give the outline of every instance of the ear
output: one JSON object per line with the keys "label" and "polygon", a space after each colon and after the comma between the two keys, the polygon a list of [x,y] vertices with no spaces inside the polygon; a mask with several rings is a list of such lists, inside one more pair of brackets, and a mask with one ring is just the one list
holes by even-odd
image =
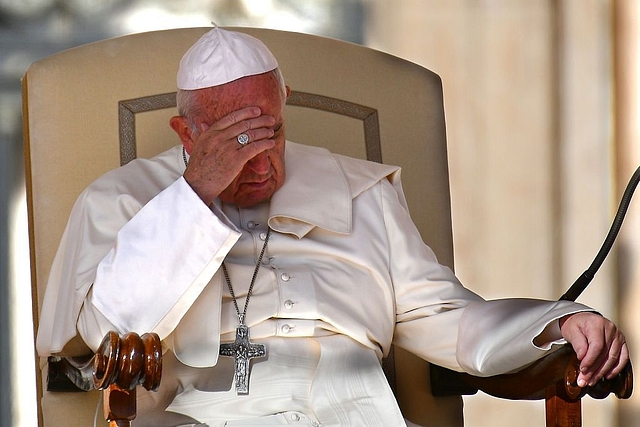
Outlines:
{"label": "ear", "polygon": [[285,86],[286,90],[286,99],[288,99],[291,93],[291,90],[289,86],[287,85]]}
{"label": "ear", "polygon": [[190,155],[195,143],[192,136],[191,128],[187,120],[184,116],[173,116],[170,120],[170,126],[178,136],[185,149],[185,150]]}

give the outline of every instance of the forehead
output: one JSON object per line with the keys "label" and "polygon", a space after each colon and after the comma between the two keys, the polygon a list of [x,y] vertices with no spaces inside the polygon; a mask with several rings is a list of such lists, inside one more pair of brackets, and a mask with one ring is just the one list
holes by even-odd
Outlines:
{"label": "forehead", "polygon": [[226,84],[201,90],[198,100],[206,116],[215,121],[234,111],[250,106],[259,106],[263,113],[273,115],[277,120],[282,113],[284,106],[283,94],[278,80],[273,72],[269,72],[260,75],[245,77]]}

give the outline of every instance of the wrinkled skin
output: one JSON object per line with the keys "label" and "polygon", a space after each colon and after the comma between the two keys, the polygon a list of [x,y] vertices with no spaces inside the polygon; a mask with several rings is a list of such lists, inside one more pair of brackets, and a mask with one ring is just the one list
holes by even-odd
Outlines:
{"label": "wrinkled skin", "polygon": [[[204,202],[209,206],[217,196],[223,201],[242,207],[248,207],[269,199],[282,185],[285,179],[284,156],[285,137],[284,118],[284,104],[286,99],[273,72],[242,78],[224,85],[198,90],[196,95],[199,107],[197,116],[191,118],[192,124],[183,116],[173,117],[170,122],[190,157],[184,178]],[[250,143],[244,146],[237,143],[237,136],[243,133],[249,136]]]}
{"label": "wrinkled skin", "polygon": [[582,387],[586,385],[593,385],[602,378],[611,379],[621,372],[629,360],[629,353],[624,334],[609,320],[595,313],[583,312],[564,317],[560,321],[562,335],[572,345],[580,363],[580,372],[578,378],[578,385]]}

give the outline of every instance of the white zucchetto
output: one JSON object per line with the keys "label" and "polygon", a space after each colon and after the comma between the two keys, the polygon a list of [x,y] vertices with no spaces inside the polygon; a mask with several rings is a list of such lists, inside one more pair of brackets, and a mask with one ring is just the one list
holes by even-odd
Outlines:
{"label": "white zucchetto", "polygon": [[279,66],[275,57],[261,41],[253,37],[243,33],[225,30],[218,27],[214,27],[197,41],[182,57],[177,75],[177,88],[184,90],[193,90],[225,84],[243,77],[260,74],[273,70]]}

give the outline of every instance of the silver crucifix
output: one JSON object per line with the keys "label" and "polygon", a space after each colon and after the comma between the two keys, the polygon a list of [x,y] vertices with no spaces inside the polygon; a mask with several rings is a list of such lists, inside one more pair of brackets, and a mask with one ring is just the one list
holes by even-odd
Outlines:
{"label": "silver crucifix", "polygon": [[220,345],[220,355],[234,358],[235,385],[237,394],[249,394],[249,389],[250,360],[254,358],[266,357],[266,345],[251,343],[249,339],[249,329],[245,324],[239,324],[236,329],[236,335],[234,343],[224,343]]}

